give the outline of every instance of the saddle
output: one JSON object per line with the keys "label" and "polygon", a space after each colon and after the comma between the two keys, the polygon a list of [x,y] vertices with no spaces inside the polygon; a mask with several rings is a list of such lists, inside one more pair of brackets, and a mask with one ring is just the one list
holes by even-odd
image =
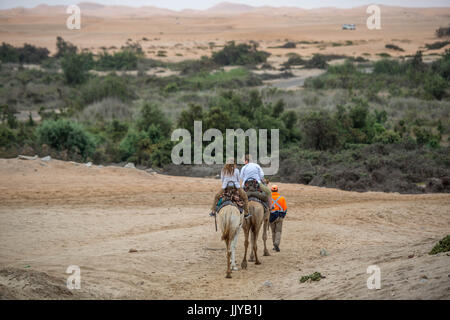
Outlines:
{"label": "saddle", "polygon": [[265,208],[268,209],[268,198],[267,194],[263,192],[257,180],[251,178],[247,180],[246,180],[243,188],[247,195],[249,200],[255,201],[259,202],[264,205]]}
{"label": "saddle", "polygon": [[252,178],[250,178],[244,182],[244,184],[243,188],[245,192],[262,192],[262,191],[258,182],[258,181]]}
{"label": "saddle", "polygon": [[217,204],[216,211],[217,212],[222,208],[227,205],[233,205],[238,208],[241,213],[243,212],[244,201],[240,198],[239,193],[235,186],[234,186],[233,182],[229,182]]}

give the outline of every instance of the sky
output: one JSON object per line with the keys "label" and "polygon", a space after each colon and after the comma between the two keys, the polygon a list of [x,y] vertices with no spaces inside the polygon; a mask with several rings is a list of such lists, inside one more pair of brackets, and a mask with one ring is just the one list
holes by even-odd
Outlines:
{"label": "sky", "polygon": [[[363,5],[376,4],[411,7],[450,7],[450,0],[383,0],[375,2],[364,0],[342,0],[338,1],[334,0],[326,0],[322,1],[312,0],[231,0],[227,2],[239,3],[254,6],[262,6],[267,5],[276,7],[287,6],[301,7],[306,9],[324,7],[328,7],[349,8]],[[67,5],[76,4],[82,2],[92,2],[104,4],[121,5],[135,6],[136,7],[148,5],[175,10],[190,9],[207,9],[225,0],[194,0],[190,1],[182,0],[0,0],[0,9],[6,9],[21,6],[30,8],[40,4],[57,5]]]}

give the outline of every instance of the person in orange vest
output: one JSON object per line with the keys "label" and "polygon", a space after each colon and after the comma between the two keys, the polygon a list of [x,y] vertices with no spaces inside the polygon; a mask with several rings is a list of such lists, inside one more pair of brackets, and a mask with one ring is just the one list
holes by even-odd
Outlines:
{"label": "person in orange vest", "polygon": [[271,188],[272,194],[272,207],[269,220],[269,224],[272,232],[272,239],[274,247],[273,250],[279,252],[281,248],[279,248],[281,240],[282,224],[287,212],[287,206],[285,198],[279,194],[277,185],[273,185]]}

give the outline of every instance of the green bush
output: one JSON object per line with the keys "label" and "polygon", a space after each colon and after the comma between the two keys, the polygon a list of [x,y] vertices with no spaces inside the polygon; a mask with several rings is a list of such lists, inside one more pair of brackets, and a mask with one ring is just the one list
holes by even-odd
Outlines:
{"label": "green bush", "polygon": [[431,255],[438,254],[436,253],[446,252],[450,251],[450,235],[448,235],[438,242],[429,253]]}
{"label": "green bush", "polygon": [[397,60],[383,59],[380,60],[375,62],[373,66],[374,70],[372,71],[376,74],[401,74],[406,72],[406,64],[398,62]]}
{"label": "green bush", "polygon": [[175,92],[179,90],[178,84],[176,82],[172,82],[168,84],[167,84],[165,88],[164,89],[164,90],[166,93],[170,93]]}
{"label": "green bush", "polygon": [[438,41],[431,44],[425,44],[425,47],[429,50],[437,50],[442,48],[450,44],[450,41]]}
{"label": "green bush", "polygon": [[339,138],[339,131],[336,124],[329,113],[324,111],[319,112],[317,111],[313,111],[302,117],[300,121],[303,137],[303,143],[305,147],[320,150],[332,149],[338,147],[340,143]]}
{"label": "green bush", "polygon": [[438,74],[445,79],[445,80],[450,81],[450,50],[446,50],[446,52],[444,56],[440,59],[432,63],[432,68],[433,72]]}
{"label": "green bush", "polygon": [[10,147],[15,141],[16,140],[15,137],[13,130],[6,126],[2,124],[0,124],[0,147]]}
{"label": "green bush", "polygon": [[311,60],[307,61],[305,65],[305,68],[313,68],[326,69],[327,67],[328,66],[326,57],[320,54],[314,54]]}
{"label": "green bush", "polygon": [[91,103],[100,101],[108,97],[113,97],[117,98],[123,102],[131,101],[135,96],[135,94],[131,87],[130,88],[125,78],[118,76],[114,74],[111,74],[105,77],[92,77],[81,89],[81,95],[83,100],[86,105]]}
{"label": "green bush", "polygon": [[309,275],[303,276],[299,279],[300,283],[303,283],[309,281],[307,280],[316,281],[320,281],[320,280],[325,277],[320,274],[322,273],[316,272],[313,273]]}
{"label": "green bush", "polygon": [[39,64],[48,59],[49,57],[49,53],[48,49],[44,48],[40,48],[26,43],[21,47],[14,47],[11,45],[4,43],[0,47],[0,59],[2,62],[21,63]]}
{"label": "green bush", "polygon": [[91,53],[83,53],[79,54],[76,53],[72,54],[67,54],[63,57],[61,61],[61,65],[65,79],[67,84],[71,85],[75,85],[84,83],[88,78],[88,71],[92,68],[93,64],[93,57]]}
{"label": "green bush", "polygon": [[261,84],[261,80],[255,76],[247,70],[243,68],[238,68],[227,71],[220,71],[210,74],[211,73],[205,74],[205,73],[193,76],[186,79],[184,87],[188,89],[195,90],[202,90],[216,88],[216,87],[223,88],[239,88],[244,86],[253,85],[257,85]]}
{"label": "green bush", "polygon": [[444,96],[448,87],[449,87],[449,83],[444,78],[439,75],[428,73],[425,79],[424,89],[426,93],[428,98],[441,100]]}
{"label": "green bush", "polygon": [[95,68],[98,70],[133,70],[137,69],[137,65],[140,55],[133,50],[128,49],[124,49],[114,53],[112,55],[105,51],[100,54],[98,59],[95,64]]}
{"label": "green bush", "polygon": [[284,64],[283,62],[283,66],[286,68],[288,68],[293,65],[305,65],[306,63],[307,62],[303,59],[302,59],[300,55],[296,54],[292,54]]}
{"label": "green bush", "polygon": [[414,136],[415,134],[417,144],[422,145],[430,144],[435,145],[436,141],[440,141],[440,137],[437,136],[433,134],[431,130],[426,128],[422,127],[415,126],[413,129]]}
{"label": "green bush", "polygon": [[258,44],[254,42],[250,44],[240,44],[236,45],[234,41],[231,41],[226,44],[222,50],[213,53],[212,58],[215,63],[222,66],[231,65],[254,65],[266,62],[268,57],[270,54],[266,52],[257,50]]}
{"label": "green bush", "polygon": [[387,130],[383,132],[376,135],[375,136],[373,140],[373,142],[377,143],[377,142],[385,144],[389,144],[398,143],[401,139],[400,135],[394,131],[392,130]]}
{"label": "green bush", "polygon": [[396,45],[392,44],[387,44],[386,43],[385,48],[394,50],[404,52],[404,51],[405,50],[400,47]]}
{"label": "green bush", "polygon": [[167,116],[163,113],[157,105],[148,102],[144,102],[141,108],[139,117],[137,121],[137,129],[143,131],[147,131],[151,128],[157,129],[161,137],[170,137],[171,129],[171,123]]}
{"label": "green bush", "polygon": [[39,144],[45,144],[56,150],[61,151],[66,150],[70,153],[78,154],[86,158],[94,152],[95,146],[95,142],[92,136],[86,132],[82,126],[78,123],[63,119],[54,121],[48,120],[43,122],[36,130]]}
{"label": "green bush", "polygon": [[56,58],[61,58],[65,56],[66,55],[73,55],[77,53],[78,49],[76,46],[69,42],[65,41],[62,37],[58,36],[56,45],[57,47],[57,52],[55,55]]}
{"label": "green bush", "polygon": [[186,60],[179,62],[174,65],[174,68],[180,71],[182,75],[192,75],[200,73],[208,73],[219,66],[210,58],[202,55],[201,59],[197,60]]}

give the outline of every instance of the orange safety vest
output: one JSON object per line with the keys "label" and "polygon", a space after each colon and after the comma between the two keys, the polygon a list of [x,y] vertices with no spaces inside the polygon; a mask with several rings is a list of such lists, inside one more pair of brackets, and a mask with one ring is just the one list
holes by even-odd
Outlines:
{"label": "orange safety vest", "polygon": [[272,212],[279,211],[286,212],[287,208],[286,199],[277,192],[272,192],[272,205],[274,208],[270,211]]}

